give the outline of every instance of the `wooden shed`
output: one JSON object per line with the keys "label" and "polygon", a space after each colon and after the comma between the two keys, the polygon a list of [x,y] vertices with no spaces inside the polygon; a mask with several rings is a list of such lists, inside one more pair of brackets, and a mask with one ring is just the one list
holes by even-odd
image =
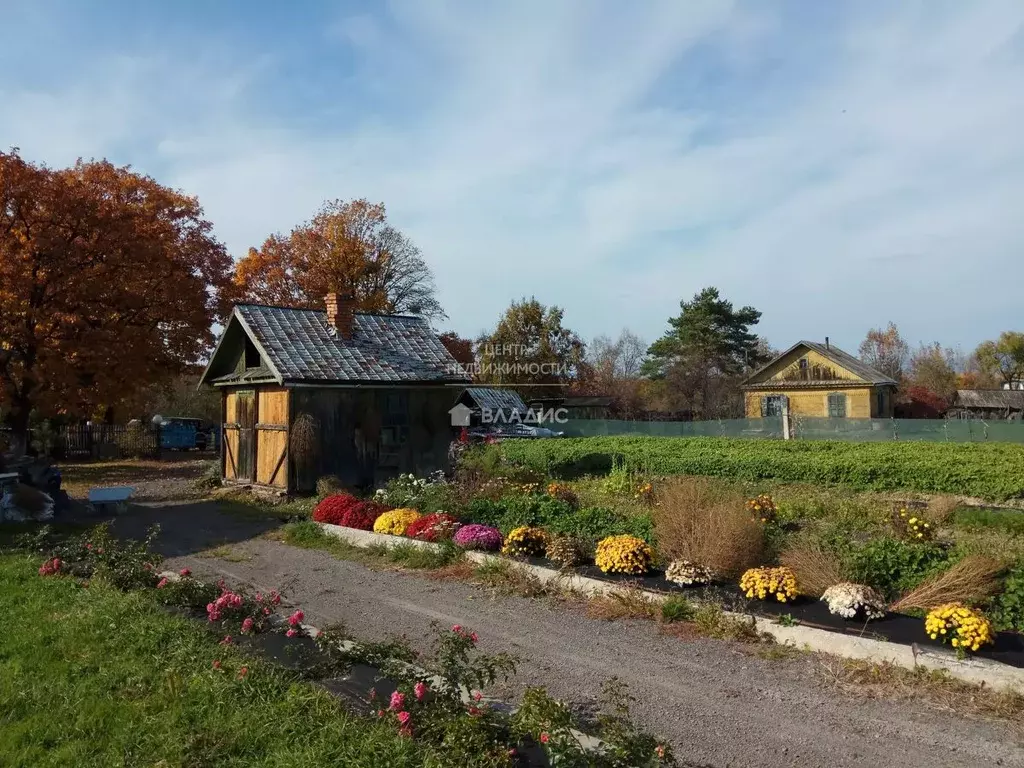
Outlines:
{"label": "wooden shed", "polygon": [[366,488],[375,486],[400,473],[426,474],[445,467],[453,431],[448,412],[469,379],[422,317],[352,312],[354,302],[330,293],[326,298],[326,311],[246,304],[234,308],[200,383],[222,390],[222,476],[225,483],[254,484],[292,492],[312,492],[320,476],[336,475],[344,485]]}
{"label": "wooden shed", "polygon": [[957,390],[952,402],[946,414],[947,418],[1003,420],[1019,420],[1024,418],[1024,391],[1000,389],[1001,390]]}

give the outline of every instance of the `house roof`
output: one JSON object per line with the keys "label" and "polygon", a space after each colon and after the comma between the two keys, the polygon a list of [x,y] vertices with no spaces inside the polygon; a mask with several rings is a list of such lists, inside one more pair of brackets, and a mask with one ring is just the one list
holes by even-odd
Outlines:
{"label": "house roof", "polygon": [[[264,362],[258,369],[211,379],[209,383],[222,383],[249,380],[251,376],[269,376],[280,383],[290,382],[413,383],[464,383],[469,378],[422,317],[354,313],[352,337],[344,340],[328,322],[325,311],[249,304],[236,305],[229,323],[237,321],[249,336],[260,352]],[[220,346],[211,359],[212,366]]]}
{"label": "house roof", "polygon": [[616,398],[607,396],[566,396],[564,397],[547,397],[531,398],[530,403],[538,403],[548,405],[559,405],[563,407],[573,407],[577,408],[590,407],[608,407],[613,406]]}
{"label": "house roof", "polygon": [[[855,357],[831,344],[827,345],[816,342],[801,340],[749,376],[744,382],[744,386],[752,385],[761,374],[779,361],[801,348],[809,349],[849,371],[863,381],[875,385],[887,385],[896,386],[897,382],[887,375]],[[824,383],[850,383],[842,380],[838,382],[821,382]],[[815,382],[802,382],[806,385],[813,385]],[[788,385],[801,382],[784,382]]]}
{"label": "house roof", "polygon": [[1024,391],[1018,390],[1000,390],[957,390],[953,402],[954,407],[1002,410],[1024,410]]}
{"label": "house roof", "polygon": [[479,387],[469,387],[464,391],[478,408],[487,408],[491,410],[513,410],[524,414],[528,408],[516,391],[510,389]]}

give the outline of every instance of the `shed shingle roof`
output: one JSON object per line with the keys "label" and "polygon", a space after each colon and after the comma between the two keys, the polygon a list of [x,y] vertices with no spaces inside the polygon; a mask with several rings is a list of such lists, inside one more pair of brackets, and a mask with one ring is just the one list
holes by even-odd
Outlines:
{"label": "shed shingle roof", "polygon": [[397,383],[410,382],[460,383],[468,381],[468,377],[423,319],[410,316],[355,313],[353,320],[353,333],[350,339],[342,339],[328,323],[325,311],[243,304],[235,307],[234,313],[266,356],[269,364],[282,381],[309,382]]}
{"label": "shed shingle roof", "polygon": [[1024,410],[1024,391],[1014,390],[957,390],[954,400],[954,407],[1003,410]]}
{"label": "shed shingle roof", "polygon": [[524,415],[528,408],[516,391],[509,389],[482,387],[469,387],[465,391],[478,408],[487,408],[491,410],[516,411]]}

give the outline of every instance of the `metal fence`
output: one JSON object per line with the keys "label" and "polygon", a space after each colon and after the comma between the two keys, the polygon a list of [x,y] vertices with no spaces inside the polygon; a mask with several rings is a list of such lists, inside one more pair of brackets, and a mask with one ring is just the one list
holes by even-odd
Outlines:
{"label": "metal fence", "polygon": [[[1001,442],[1024,443],[1024,421],[1009,421],[898,419],[836,419],[791,416],[791,430],[793,439],[816,440],[829,439],[861,442],[898,440],[944,442]],[[576,437],[610,435],[656,436],[669,437],[725,437],[761,439],[783,439],[783,417],[767,417],[759,419],[726,419],[710,421],[676,422],[621,421],[611,420],[571,420],[565,424],[552,426],[567,435]]]}

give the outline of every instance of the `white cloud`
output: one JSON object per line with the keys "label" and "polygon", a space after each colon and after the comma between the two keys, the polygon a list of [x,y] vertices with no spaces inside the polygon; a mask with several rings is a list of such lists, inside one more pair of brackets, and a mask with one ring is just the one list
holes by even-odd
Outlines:
{"label": "white cloud", "polygon": [[[326,29],[309,29],[309,45],[350,52],[355,69],[336,72],[337,92],[323,89],[318,101],[297,103],[277,80],[287,53],[268,49],[260,60],[221,44],[215,33],[183,46],[169,41],[163,50],[78,51],[81,63],[59,84],[0,84],[0,145],[18,145],[27,157],[61,165],[80,155],[110,155],[197,195],[235,255],[310,216],[323,199],[362,196],[386,201],[394,221],[416,239],[434,267],[453,326],[470,335],[491,324],[510,299],[530,294],[565,307],[567,321],[588,337],[627,325],[653,339],[682,299],[713,283],[734,301],[763,309],[762,328],[777,346],[828,333],[835,342],[854,348],[868,326],[896,320],[908,338],[970,344],[1020,324],[1015,289],[1024,277],[1024,219],[1018,213],[1024,194],[1024,6],[1014,3],[854,5],[806,22],[776,9],[725,2],[602,4],[580,2],[395,4],[386,16],[340,17]],[[4,60],[7,73],[32,62]],[[334,72],[317,72],[318,82],[332,82]],[[345,118],[325,128],[325,114]]]}

